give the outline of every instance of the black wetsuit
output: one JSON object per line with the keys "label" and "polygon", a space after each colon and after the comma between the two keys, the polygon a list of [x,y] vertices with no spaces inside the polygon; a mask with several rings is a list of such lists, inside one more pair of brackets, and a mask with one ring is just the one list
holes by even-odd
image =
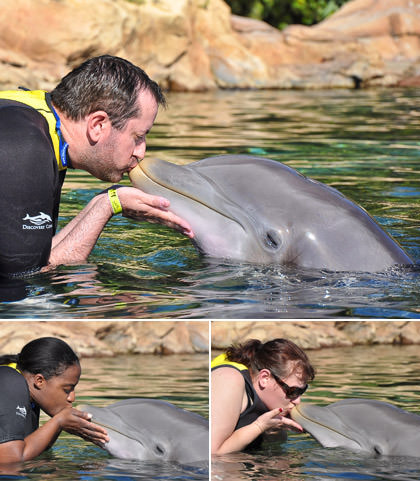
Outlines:
{"label": "black wetsuit", "polygon": [[6,366],[0,366],[0,443],[2,443],[19,440],[23,440],[39,427],[39,408],[31,403],[29,391],[27,383],[23,375],[13,368]]}
{"label": "black wetsuit", "polygon": [[37,271],[48,263],[51,247],[52,239],[56,231],[61,190],[66,170],[59,170],[47,121],[42,114],[33,108],[23,103],[7,99],[0,99],[0,248],[0,276],[15,276]]}

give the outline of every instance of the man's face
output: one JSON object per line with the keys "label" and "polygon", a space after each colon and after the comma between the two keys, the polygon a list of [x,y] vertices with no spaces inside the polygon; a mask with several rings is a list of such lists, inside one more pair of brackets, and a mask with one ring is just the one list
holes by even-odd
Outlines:
{"label": "man's face", "polygon": [[98,144],[95,153],[95,159],[92,159],[92,169],[90,169],[90,173],[100,179],[109,182],[115,183],[120,181],[125,173],[127,173],[139,163],[144,157],[146,149],[146,135],[152,127],[158,112],[158,105],[152,93],[148,90],[142,90],[139,95],[138,100],[140,107],[139,112],[139,116],[129,119],[122,130],[118,130],[112,127],[109,136]]}

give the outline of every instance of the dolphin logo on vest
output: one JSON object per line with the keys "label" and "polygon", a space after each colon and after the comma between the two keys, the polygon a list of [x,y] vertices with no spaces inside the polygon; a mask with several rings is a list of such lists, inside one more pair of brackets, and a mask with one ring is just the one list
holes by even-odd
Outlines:
{"label": "dolphin logo on vest", "polygon": [[25,217],[22,219],[25,221],[29,221],[31,225],[26,224],[22,224],[22,228],[25,229],[48,229],[52,227],[52,219],[49,215],[42,212],[40,212],[39,215],[33,216],[31,216],[27,213]]}

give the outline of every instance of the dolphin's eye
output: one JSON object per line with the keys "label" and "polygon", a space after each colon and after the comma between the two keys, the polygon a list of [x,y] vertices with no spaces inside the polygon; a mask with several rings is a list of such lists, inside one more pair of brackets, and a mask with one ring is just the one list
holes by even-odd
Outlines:
{"label": "dolphin's eye", "polygon": [[375,444],[374,448],[373,448],[375,453],[379,455],[382,455],[383,453],[383,451],[380,446],[376,445]]}
{"label": "dolphin's eye", "polygon": [[165,453],[165,451],[163,447],[157,444],[155,446],[155,453],[159,456],[163,456]]}
{"label": "dolphin's eye", "polygon": [[265,245],[270,248],[273,249],[278,249],[281,245],[281,239],[277,232],[272,230],[265,232]]}

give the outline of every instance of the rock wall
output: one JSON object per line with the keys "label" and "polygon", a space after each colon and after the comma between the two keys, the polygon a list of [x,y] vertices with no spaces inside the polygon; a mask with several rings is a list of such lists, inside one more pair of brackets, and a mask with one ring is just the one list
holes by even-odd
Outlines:
{"label": "rock wall", "polygon": [[[38,337],[49,336],[59,337],[67,341],[81,357],[89,357],[112,356],[120,354],[184,354],[205,353],[209,352],[209,321],[156,321],[0,321],[0,354],[17,353],[27,342]],[[212,349],[221,350],[233,343],[238,343],[254,337],[263,341],[279,337],[289,338],[305,349],[315,349],[359,345],[388,344],[420,344],[420,322],[412,321],[250,321],[211,321],[211,337]]]}
{"label": "rock wall", "polygon": [[208,322],[196,321],[187,322],[181,321],[143,321],[139,322],[131,321],[73,321],[1,321],[0,326],[0,354],[14,354],[20,352],[21,348],[29,341],[39,337],[49,336],[58,337],[69,343],[80,357],[89,357],[112,356],[119,354],[185,354],[204,353],[208,352],[209,338],[209,327]]}
{"label": "rock wall", "polygon": [[262,341],[282,337],[290,339],[300,346],[305,349],[316,349],[328,347],[339,347],[357,345],[390,344],[404,345],[411,344],[420,344],[420,322],[412,321],[252,321],[213,321],[211,329],[212,349],[224,349],[233,343],[239,343],[252,338],[260,339]]}
{"label": "rock wall", "polygon": [[145,0],[139,4],[122,0],[16,0],[3,3],[0,12],[0,89],[15,88],[20,85],[30,88],[51,89],[62,76],[78,63],[92,56],[107,53],[125,57],[142,67],[166,89],[196,91],[219,88],[317,88],[410,85],[420,85],[420,3],[412,0],[353,0],[326,20],[312,27],[290,26],[281,32],[260,21],[234,16],[223,0]]}

